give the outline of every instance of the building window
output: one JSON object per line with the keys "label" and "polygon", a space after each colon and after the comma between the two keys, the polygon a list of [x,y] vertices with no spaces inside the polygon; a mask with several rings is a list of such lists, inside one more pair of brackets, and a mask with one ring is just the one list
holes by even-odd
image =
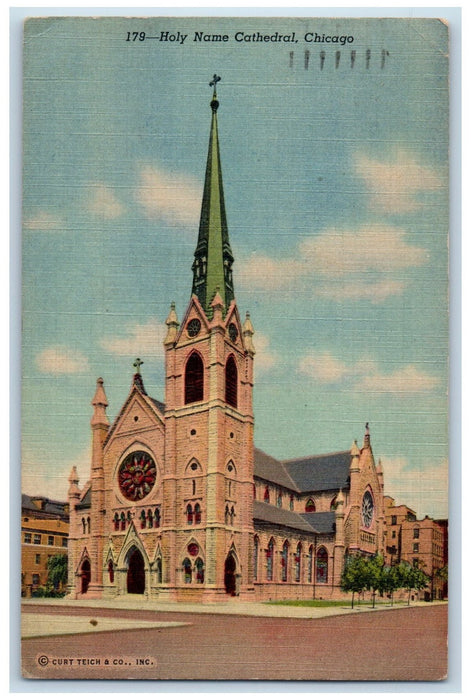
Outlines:
{"label": "building window", "polygon": [[108,566],[109,582],[112,583],[114,582],[114,568],[113,563],[110,559]]}
{"label": "building window", "polygon": [[225,511],[225,524],[228,525],[230,520],[230,513],[228,504],[226,504]]}
{"label": "building window", "polygon": [[204,388],[204,372],[203,361],[198,353],[194,352],[191,355],[186,365],[185,372],[185,404],[187,404],[203,400]]}
{"label": "building window", "polygon": [[273,569],[274,547],[274,541],[275,540],[271,539],[268,546],[267,553],[267,562],[266,566],[267,580],[272,582],[273,578]]}
{"label": "building window", "polygon": [[35,564],[40,564],[40,554],[35,554]]}
{"label": "building window", "polygon": [[195,506],[194,512],[195,518],[195,524],[197,525],[201,523],[201,507],[199,503],[198,502]]}
{"label": "building window", "polygon": [[312,583],[312,576],[313,554],[313,548],[312,544],[309,548],[308,556],[307,569],[308,567],[307,574],[307,581],[308,583]]}
{"label": "building window", "polygon": [[115,513],[113,521],[114,523],[114,530],[117,531],[119,530],[119,522],[120,522],[118,513]]}
{"label": "building window", "polygon": [[32,534],[28,532],[27,531],[24,535],[24,543],[31,543],[32,539]]}
{"label": "building window", "polygon": [[196,493],[196,480],[194,479],[192,479],[192,495],[194,496]]}
{"label": "building window", "polygon": [[68,541],[66,537],[63,537],[62,540],[62,547],[67,547],[68,545]]}
{"label": "building window", "polygon": [[419,528],[414,528],[413,533],[413,537],[414,539],[418,539],[420,534],[420,532]]}
{"label": "building window", "polygon": [[235,511],[234,506],[231,507],[230,516],[230,523],[232,527],[234,524],[235,515]]}
{"label": "building window", "polygon": [[327,583],[328,575],[328,556],[327,551],[323,546],[317,551],[316,564],[316,583]]}
{"label": "building window", "polygon": [[270,494],[269,487],[267,486],[265,487],[264,496],[264,502],[269,503],[270,501]]}
{"label": "building window", "polygon": [[195,563],[196,577],[196,583],[200,583],[200,584],[204,583],[204,564],[201,558],[197,558]]}
{"label": "building window", "polygon": [[237,409],[238,372],[236,363],[232,354],[227,361],[225,369],[225,402]]}
{"label": "building window", "polygon": [[[140,528],[143,529],[145,528],[146,524],[146,514],[144,510],[142,510],[140,514]],[[124,515],[123,513],[122,515]]]}
{"label": "building window", "polygon": [[160,509],[158,508],[156,508],[154,514],[155,527],[158,528],[160,527],[160,519],[161,521]]}
{"label": "building window", "polygon": [[88,534],[90,534],[91,528],[91,521],[90,517],[87,517],[87,530]]}
{"label": "building window", "polygon": [[258,536],[255,536],[254,539],[253,563],[253,571],[254,581],[257,581],[258,577],[258,560],[259,544],[259,540]]}
{"label": "building window", "polygon": [[32,582],[33,586],[39,586],[40,584],[40,578],[39,574],[33,574],[32,577]]}
{"label": "building window", "polygon": [[162,562],[161,558],[158,558],[157,561],[156,565],[157,579],[157,583],[161,584],[162,582]]}
{"label": "building window", "polygon": [[191,504],[188,504],[186,509],[187,519],[187,523],[188,525],[192,525],[193,523],[193,510]]}
{"label": "building window", "polygon": [[151,510],[149,509],[147,512],[147,524],[148,528],[152,528],[153,526],[153,514]]}
{"label": "building window", "polygon": [[305,512],[314,512],[317,510],[316,509],[314,501],[310,498],[306,503],[305,508]]}
{"label": "building window", "polygon": [[302,551],[302,547],[301,543],[298,543],[295,555],[295,580],[296,582],[300,582],[301,576],[301,569]]}
{"label": "building window", "polygon": [[292,511],[294,510],[294,497],[292,493],[290,496],[290,502],[289,506],[291,512]]}
{"label": "building window", "polygon": [[285,541],[283,547],[282,551],[281,566],[281,580],[286,583],[288,579],[288,566],[289,550],[289,546],[288,541]]}
{"label": "building window", "polygon": [[396,525],[397,523],[397,516],[395,515],[394,514],[391,518],[391,523],[392,525]]}
{"label": "building window", "polygon": [[392,533],[392,537],[393,539],[396,538],[396,530],[393,530]]}
{"label": "building window", "polygon": [[418,553],[419,551],[419,543],[415,542],[413,544],[413,551],[414,553]]}
{"label": "building window", "polygon": [[184,583],[187,584],[191,584],[192,580],[192,569],[190,560],[186,557],[183,562],[183,567]]}
{"label": "building window", "polygon": [[41,535],[39,534],[34,534],[34,536],[33,540],[34,544],[41,544]]}
{"label": "building window", "polygon": [[53,546],[54,544],[54,536],[50,535],[48,537],[48,546]]}
{"label": "building window", "polygon": [[338,497],[334,497],[331,502],[330,505],[330,511],[335,511],[337,506],[337,502],[336,498]]}
{"label": "building window", "polygon": [[277,507],[281,508],[282,506],[282,494],[281,490],[278,490],[277,493],[277,503],[276,501]]}

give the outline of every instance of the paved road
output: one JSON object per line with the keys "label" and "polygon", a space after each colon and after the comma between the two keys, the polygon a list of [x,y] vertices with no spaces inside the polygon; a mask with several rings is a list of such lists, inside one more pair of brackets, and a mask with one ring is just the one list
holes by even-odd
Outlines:
{"label": "paved road", "polygon": [[[222,614],[197,614],[122,610],[105,612],[111,617],[185,622],[191,625],[183,627],[96,633],[73,636],[39,638],[23,640],[23,664],[25,677],[90,679],[95,678],[188,679],[249,680],[438,680],[446,676],[446,661],[447,605],[390,610],[311,620],[229,616]],[[92,608],[68,608],[67,614],[93,617],[97,611]],[[55,607],[37,605],[37,613],[57,613]]]}

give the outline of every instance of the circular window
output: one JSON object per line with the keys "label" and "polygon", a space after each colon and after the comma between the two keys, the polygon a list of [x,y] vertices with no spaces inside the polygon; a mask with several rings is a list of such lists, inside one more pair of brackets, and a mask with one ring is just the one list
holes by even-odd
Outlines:
{"label": "circular window", "polygon": [[195,318],[194,318],[189,321],[189,322],[187,326],[187,330],[189,337],[195,337],[199,334],[201,327],[201,323],[199,319]]}
{"label": "circular window", "polygon": [[190,543],[188,546],[187,550],[191,557],[192,556],[196,556],[199,552],[199,546],[195,543]]}
{"label": "circular window", "polygon": [[234,323],[230,323],[228,331],[229,331],[229,336],[232,342],[236,342],[238,335],[238,331],[237,327]]}
{"label": "circular window", "polygon": [[118,472],[118,480],[120,491],[128,500],[135,501],[139,501],[149,494],[156,482],[156,467],[155,463],[150,455],[143,451],[136,451],[127,456],[122,463]]}
{"label": "circular window", "polygon": [[368,528],[371,526],[373,519],[374,508],[372,494],[368,491],[366,491],[363,497],[362,504],[362,521],[364,526]]}

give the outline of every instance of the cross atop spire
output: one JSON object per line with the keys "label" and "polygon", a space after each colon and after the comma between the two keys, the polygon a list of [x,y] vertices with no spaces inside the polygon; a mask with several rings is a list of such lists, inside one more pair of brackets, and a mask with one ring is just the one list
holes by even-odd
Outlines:
{"label": "cross atop spire", "polygon": [[212,319],[213,313],[212,302],[218,287],[224,305],[223,314],[227,311],[229,304],[234,298],[234,293],[232,277],[232,269],[233,257],[229,241],[223,187],[219,148],[217,118],[217,111],[219,104],[216,93],[216,85],[222,79],[215,73],[209,85],[213,88],[213,97],[211,102],[212,116],[203,197],[197,246],[193,266],[193,280],[192,293],[196,294],[208,317]]}

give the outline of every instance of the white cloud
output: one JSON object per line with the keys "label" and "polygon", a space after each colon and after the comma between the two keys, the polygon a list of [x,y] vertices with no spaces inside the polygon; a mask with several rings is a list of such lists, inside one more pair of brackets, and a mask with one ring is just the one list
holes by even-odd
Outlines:
{"label": "white cloud", "polygon": [[357,389],[374,393],[413,394],[426,392],[431,390],[437,386],[439,379],[420,370],[412,364],[389,373],[383,373],[378,371],[364,376],[359,379],[356,385]]}
{"label": "white cloud", "polygon": [[420,164],[414,155],[403,149],[399,149],[390,160],[374,160],[362,154],[357,154],[354,158],[354,164],[357,175],[363,179],[371,194],[371,206],[376,211],[388,214],[399,214],[412,212],[421,208],[421,204],[417,198],[418,193],[435,191],[445,186],[438,175],[432,169]]}
{"label": "white cloud", "polygon": [[201,207],[202,196],[201,185],[187,175],[171,172],[147,165],[141,168],[139,185],[135,193],[137,202],[142,206],[148,218],[159,218],[171,224],[176,224],[197,226]]}
{"label": "white cloud", "polygon": [[47,374],[58,375],[77,374],[89,371],[89,365],[87,357],[81,351],[64,346],[52,346],[46,348],[37,355],[36,360],[36,365],[41,372]]}
{"label": "white cloud", "polygon": [[66,501],[69,485],[68,480],[72,467],[76,465],[80,481],[79,488],[83,487],[90,477],[91,452],[89,445],[64,466],[62,458],[51,449],[40,448],[33,450],[26,448],[22,448],[22,460],[21,485],[22,493],[32,496],[44,496],[59,500]]}
{"label": "white cloud", "polygon": [[399,457],[382,459],[385,483],[385,494],[394,498],[397,505],[407,505],[417,512],[418,519],[427,515],[434,518],[446,518],[448,514],[448,463],[444,461],[425,465],[421,470],[411,469],[407,459]]}
{"label": "white cloud", "polygon": [[155,319],[151,319],[144,324],[128,324],[125,328],[124,335],[120,336],[106,337],[100,341],[101,348],[114,355],[134,357],[140,356],[143,360],[150,357],[154,358],[163,356],[163,343],[166,333],[166,329],[165,324],[159,322]]}
{"label": "white cloud", "polygon": [[117,198],[112,188],[100,183],[91,184],[90,186],[88,205],[89,210],[94,214],[105,219],[113,219],[117,218],[123,214],[124,208]]}
{"label": "white cloud", "polygon": [[388,225],[369,225],[356,230],[332,229],[306,238],[300,243],[294,256],[290,258],[278,259],[256,253],[240,265],[239,278],[244,286],[251,289],[276,290],[295,290],[307,286],[318,294],[338,301],[366,299],[378,303],[402,293],[406,284],[401,271],[422,265],[427,261],[427,250],[408,243],[404,230]]}
{"label": "white cloud", "polygon": [[329,352],[310,352],[298,361],[298,371],[321,384],[335,384],[341,382],[352,390],[364,392],[400,395],[409,395],[425,393],[435,388],[440,383],[438,378],[423,371],[411,364],[389,372],[382,372],[371,358],[364,357],[354,363],[347,364]]}
{"label": "white cloud", "polygon": [[63,228],[64,224],[62,217],[55,213],[49,212],[45,210],[39,210],[34,216],[24,221],[24,228],[30,230],[39,230],[43,231],[52,230],[57,230]]}
{"label": "white cloud", "polygon": [[299,372],[321,383],[337,383],[350,373],[350,371],[346,364],[337,359],[330,352],[324,352],[317,355],[308,355],[304,357],[299,361],[298,368]]}
{"label": "white cloud", "polygon": [[276,362],[276,356],[269,348],[269,344],[270,342],[268,336],[257,332],[254,338],[254,344],[256,352],[256,357],[254,367],[254,371],[258,374],[272,368]]}

